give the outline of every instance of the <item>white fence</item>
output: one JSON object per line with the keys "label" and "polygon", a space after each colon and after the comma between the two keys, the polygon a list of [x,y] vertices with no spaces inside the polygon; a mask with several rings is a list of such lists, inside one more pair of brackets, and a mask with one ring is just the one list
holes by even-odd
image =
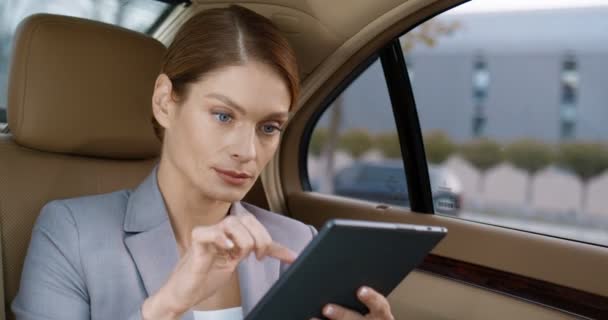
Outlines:
{"label": "white fence", "polygon": [[[608,195],[608,171],[599,176],[590,179],[586,187],[581,179],[569,172],[553,167],[548,167],[531,176],[526,172],[507,163],[503,163],[494,167],[483,174],[462,158],[457,156],[453,156],[441,165],[448,169],[459,179],[462,186],[463,208],[475,210],[493,208],[514,209],[525,212],[529,211],[540,212],[547,215],[585,215],[608,218],[608,208],[603,201]],[[309,157],[308,166],[309,175],[312,180],[324,178],[324,161],[316,157]],[[334,164],[334,173],[350,165],[354,160],[346,153],[339,151],[335,153]],[[370,151],[363,156],[362,160],[373,162],[383,162],[382,158],[377,151]]]}
{"label": "white fence", "polygon": [[463,195],[466,206],[476,207],[480,205],[485,207],[500,206],[525,208],[549,214],[570,214],[581,213],[608,216],[608,208],[604,205],[603,200],[608,194],[608,172],[589,180],[586,193],[584,184],[581,179],[569,172],[553,167],[548,167],[531,176],[525,171],[518,169],[507,163],[503,163],[490,169],[483,175],[467,162],[459,157],[454,156],[444,163],[447,168],[460,178],[463,188]]}

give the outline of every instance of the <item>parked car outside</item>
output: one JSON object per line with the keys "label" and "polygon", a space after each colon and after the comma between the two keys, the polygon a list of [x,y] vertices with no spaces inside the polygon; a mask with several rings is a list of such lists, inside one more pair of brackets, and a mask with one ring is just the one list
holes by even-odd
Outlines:
{"label": "parked car outside", "polygon": [[[358,161],[338,171],[334,178],[334,194],[342,196],[408,207],[410,204],[403,165],[402,161],[385,160],[380,162],[370,162]],[[435,211],[439,213],[457,215],[461,208],[462,186],[458,178],[446,168],[440,166],[429,164],[429,174]]]}

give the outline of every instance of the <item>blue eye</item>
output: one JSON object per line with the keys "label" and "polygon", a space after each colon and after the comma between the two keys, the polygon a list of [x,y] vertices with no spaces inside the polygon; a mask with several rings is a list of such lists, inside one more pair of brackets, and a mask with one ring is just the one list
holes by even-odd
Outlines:
{"label": "blue eye", "polygon": [[276,131],[282,131],[277,126],[271,125],[263,125],[262,127],[262,131],[266,134],[272,134]]}
{"label": "blue eye", "polygon": [[219,113],[214,113],[215,117],[221,122],[227,123],[228,122],[231,120],[232,120],[232,118],[229,114],[225,113],[217,112]]}

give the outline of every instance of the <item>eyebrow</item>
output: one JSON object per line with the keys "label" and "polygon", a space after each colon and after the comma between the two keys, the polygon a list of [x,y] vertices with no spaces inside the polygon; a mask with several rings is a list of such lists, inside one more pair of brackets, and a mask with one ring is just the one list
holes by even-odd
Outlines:
{"label": "eyebrow", "polygon": [[[231,107],[235,109],[239,112],[244,115],[247,114],[246,110],[228,97],[224,95],[217,93],[211,93],[206,95],[206,97],[213,98],[222,102]],[[283,118],[287,119],[288,117],[288,113],[286,112],[273,112],[266,117],[269,118]]]}

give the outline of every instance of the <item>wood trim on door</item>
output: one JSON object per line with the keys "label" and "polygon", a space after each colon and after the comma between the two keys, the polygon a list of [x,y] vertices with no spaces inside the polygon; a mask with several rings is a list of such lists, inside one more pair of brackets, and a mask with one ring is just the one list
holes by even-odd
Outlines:
{"label": "wood trim on door", "polygon": [[[436,255],[430,254],[419,267],[419,270],[443,277],[511,296],[531,302],[581,316],[593,319],[608,319],[608,297],[602,296],[540,280],[482,266]],[[603,281],[602,276],[598,274],[598,281]]]}

